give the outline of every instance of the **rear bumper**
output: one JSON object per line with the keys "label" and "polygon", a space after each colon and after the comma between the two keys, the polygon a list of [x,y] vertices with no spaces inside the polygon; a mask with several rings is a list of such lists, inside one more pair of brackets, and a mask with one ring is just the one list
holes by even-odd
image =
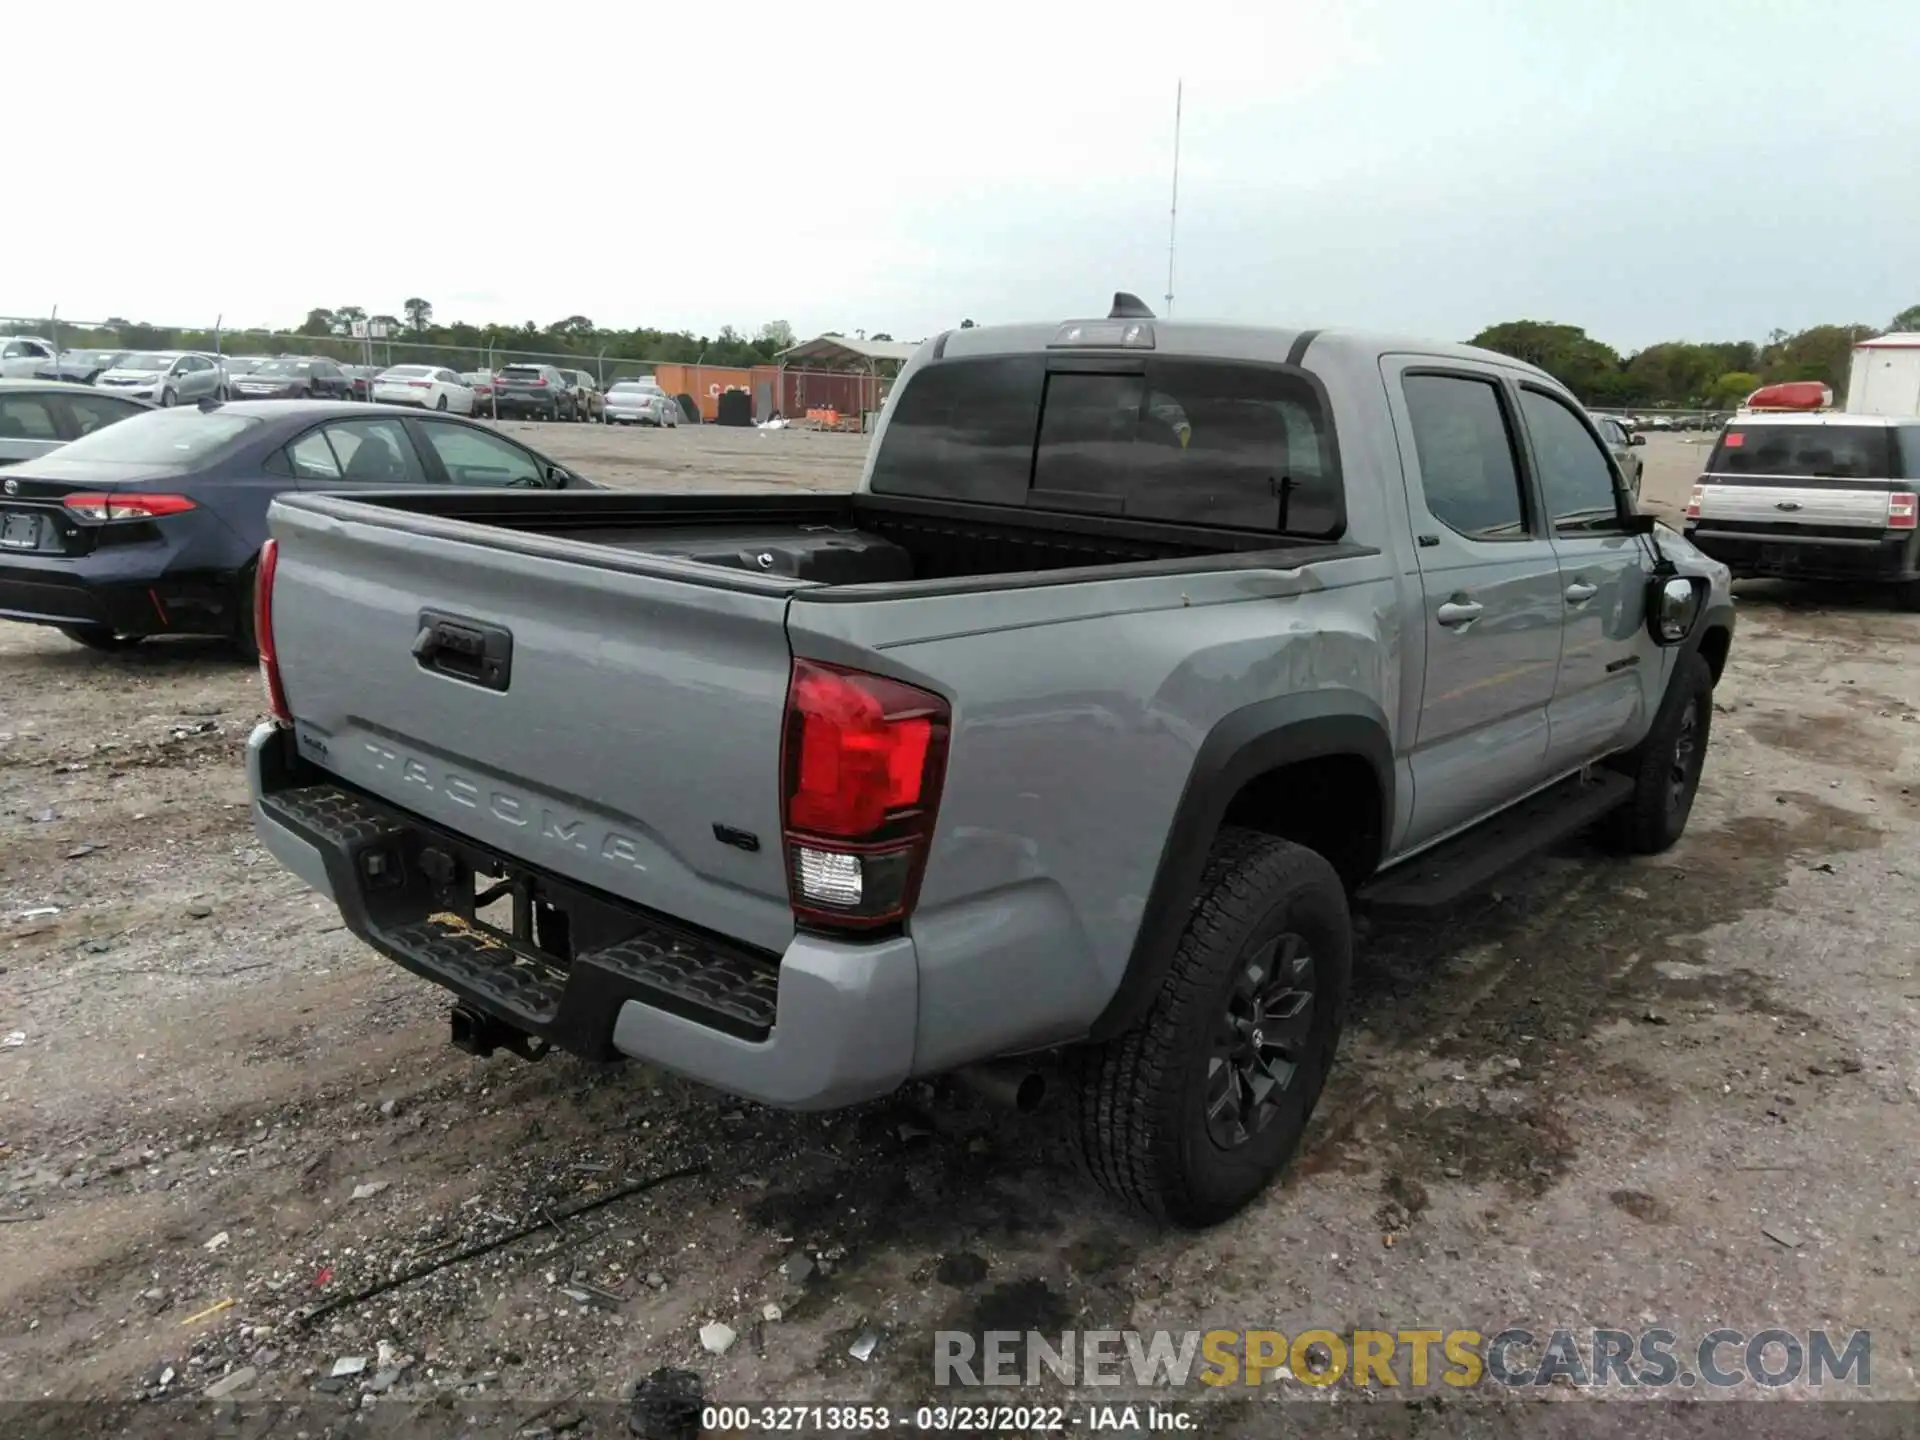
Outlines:
{"label": "rear bumper", "polygon": [[[906,937],[856,944],[797,934],[781,956],[762,955],[522,864],[508,862],[397,808],[337,785],[291,756],[291,732],[268,721],[255,729],[248,746],[248,769],[256,829],[265,847],[298,876],[335,902],[349,930],[375,950],[452,993],[463,1005],[591,1060],[625,1055],[774,1107],[803,1110],[837,1107],[889,1093],[912,1071],[919,996],[914,946]],[[548,906],[576,942],[565,966],[546,963],[532,943],[516,943],[453,912],[462,888],[471,894],[470,872],[443,883],[444,856],[465,867],[497,860],[524,889],[530,929]]]}
{"label": "rear bumper", "polygon": [[544,414],[564,408],[564,397],[559,395],[545,396],[515,394],[497,394],[494,399],[500,413]]}
{"label": "rear bumper", "polygon": [[1886,582],[1920,578],[1920,543],[1913,534],[1890,535],[1870,530],[1858,538],[1720,529],[1710,522],[1686,525],[1683,533],[1700,551],[1728,566],[1736,578],[1792,578]]}
{"label": "rear bumper", "polygon": [[0,553],[0,619],[57,626],[105,627],[124,635],[228,635],[236,632],[237,575],[214,572],[172,572],[173,551],[165,547],[128,546],[69,559]]}

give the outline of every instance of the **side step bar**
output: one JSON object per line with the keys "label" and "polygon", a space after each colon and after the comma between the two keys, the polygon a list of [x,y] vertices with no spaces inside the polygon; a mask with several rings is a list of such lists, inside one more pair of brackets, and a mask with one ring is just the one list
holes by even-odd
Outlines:
{"label": "side step bar", "polygon": [[1507,870],[1596,822],[1629,799],[1635,786],[1628,775],[1598,768],[1588,777],[1575,776],[1542,791],[1465,832],[1370,879],[1355,894],[1356,904],[1381,916],[1421,913],[1447,907],[1485,887]]}

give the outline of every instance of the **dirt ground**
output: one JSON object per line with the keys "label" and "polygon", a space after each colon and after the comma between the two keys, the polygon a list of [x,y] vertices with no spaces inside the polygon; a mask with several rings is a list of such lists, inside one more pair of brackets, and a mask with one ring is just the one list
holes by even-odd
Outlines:
{"label": "dirt ground", "polygon": [[[1023,1122],[923,1086],[851,1113],[785,1116],[636,1067],[473,1059],[447,1046],[442,994],[364,949],[253,838],[240,756],[261,704],[254,670],[212,646],[180,641],[98,656],[45,629],[0,625],[0,1399],[195,1396],[225,1378],[241,1394],[344,1407],[367,1396],[537,1399],[553,1424],[663,1364],[697,1368],[715,1400],[918,1398],[929,1393],[935,1329],[1469,1327],[1870,1328],[1874,1395],[1917,1397],[1911,1343],[1920,1326],[1920,1068],[1920,887],[1920,621],[1870,596],[1747,584],[1699,801],[1686,839],[1666,856],[1626,864],[1577,847],[1539,860],[1447,924],[1370,930],[1342,1062],[1291,1174],[1248,1212],[1208,1235],[1160,1233],[1117,1213],[1067,1171],[1044,1116]],[[858,437],[542,426],[531,443],[617,484],[845,486],[858,474]],[[1648,444],[1647,501],[1673,514],[1704,452],[1675,436]],[[437,1259],[440,1271],[303,1325],[307,1310]],[[704,1352],[699,1331],[716,1320],[738,1333],[724,1356]],[[629,1196],[625,1186],[693,1163],[705,1169]],[[461,1250],[532,1224],[536,1232],[469,1259]],[[359,1375],[330,1378],[342,1357],[366,1359]]]}

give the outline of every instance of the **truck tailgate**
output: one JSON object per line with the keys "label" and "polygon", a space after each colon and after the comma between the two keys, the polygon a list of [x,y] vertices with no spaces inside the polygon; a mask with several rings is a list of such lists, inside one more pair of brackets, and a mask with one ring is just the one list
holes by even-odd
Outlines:
{"label": "truck tailgate", "polygon": [[755,947],[779,953],[794,935],[780,844],[779,761],[789,667],[785,594],[745,592],[488,545],[484,528],[450,523],[444,535],[356,522],[277,504],[270,527],[280,544],[272,607],[278,656],[302,756],[347,781],[483,846]]}

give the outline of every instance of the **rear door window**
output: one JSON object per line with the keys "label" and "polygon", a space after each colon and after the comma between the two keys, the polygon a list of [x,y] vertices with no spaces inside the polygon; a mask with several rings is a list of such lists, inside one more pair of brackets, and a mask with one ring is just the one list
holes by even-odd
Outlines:
{"label": "rear door window", "polygon": [[340,476],[344,481],[418,487],[429,483],[413,444],[402,425],[391,419],[347,420],[322,427],[340,467]]}
{"label": "rear door window", "polygon": [[1885,480],[1892,477],[1892,427],[1853,425],[1735,424],[1729,426],[1718,442],[1707,466],[1709,473],[1730,476],[1783,476]]}
{"label": "rear door window", "polygon": [[1529,540],[1527,514],[1513,436],[1497,381],[1453,374],[1416,374],[1406,374],[1401,384],[1410,419],[1422,494],[1431,515],[1464,538],[1487,541]]}

